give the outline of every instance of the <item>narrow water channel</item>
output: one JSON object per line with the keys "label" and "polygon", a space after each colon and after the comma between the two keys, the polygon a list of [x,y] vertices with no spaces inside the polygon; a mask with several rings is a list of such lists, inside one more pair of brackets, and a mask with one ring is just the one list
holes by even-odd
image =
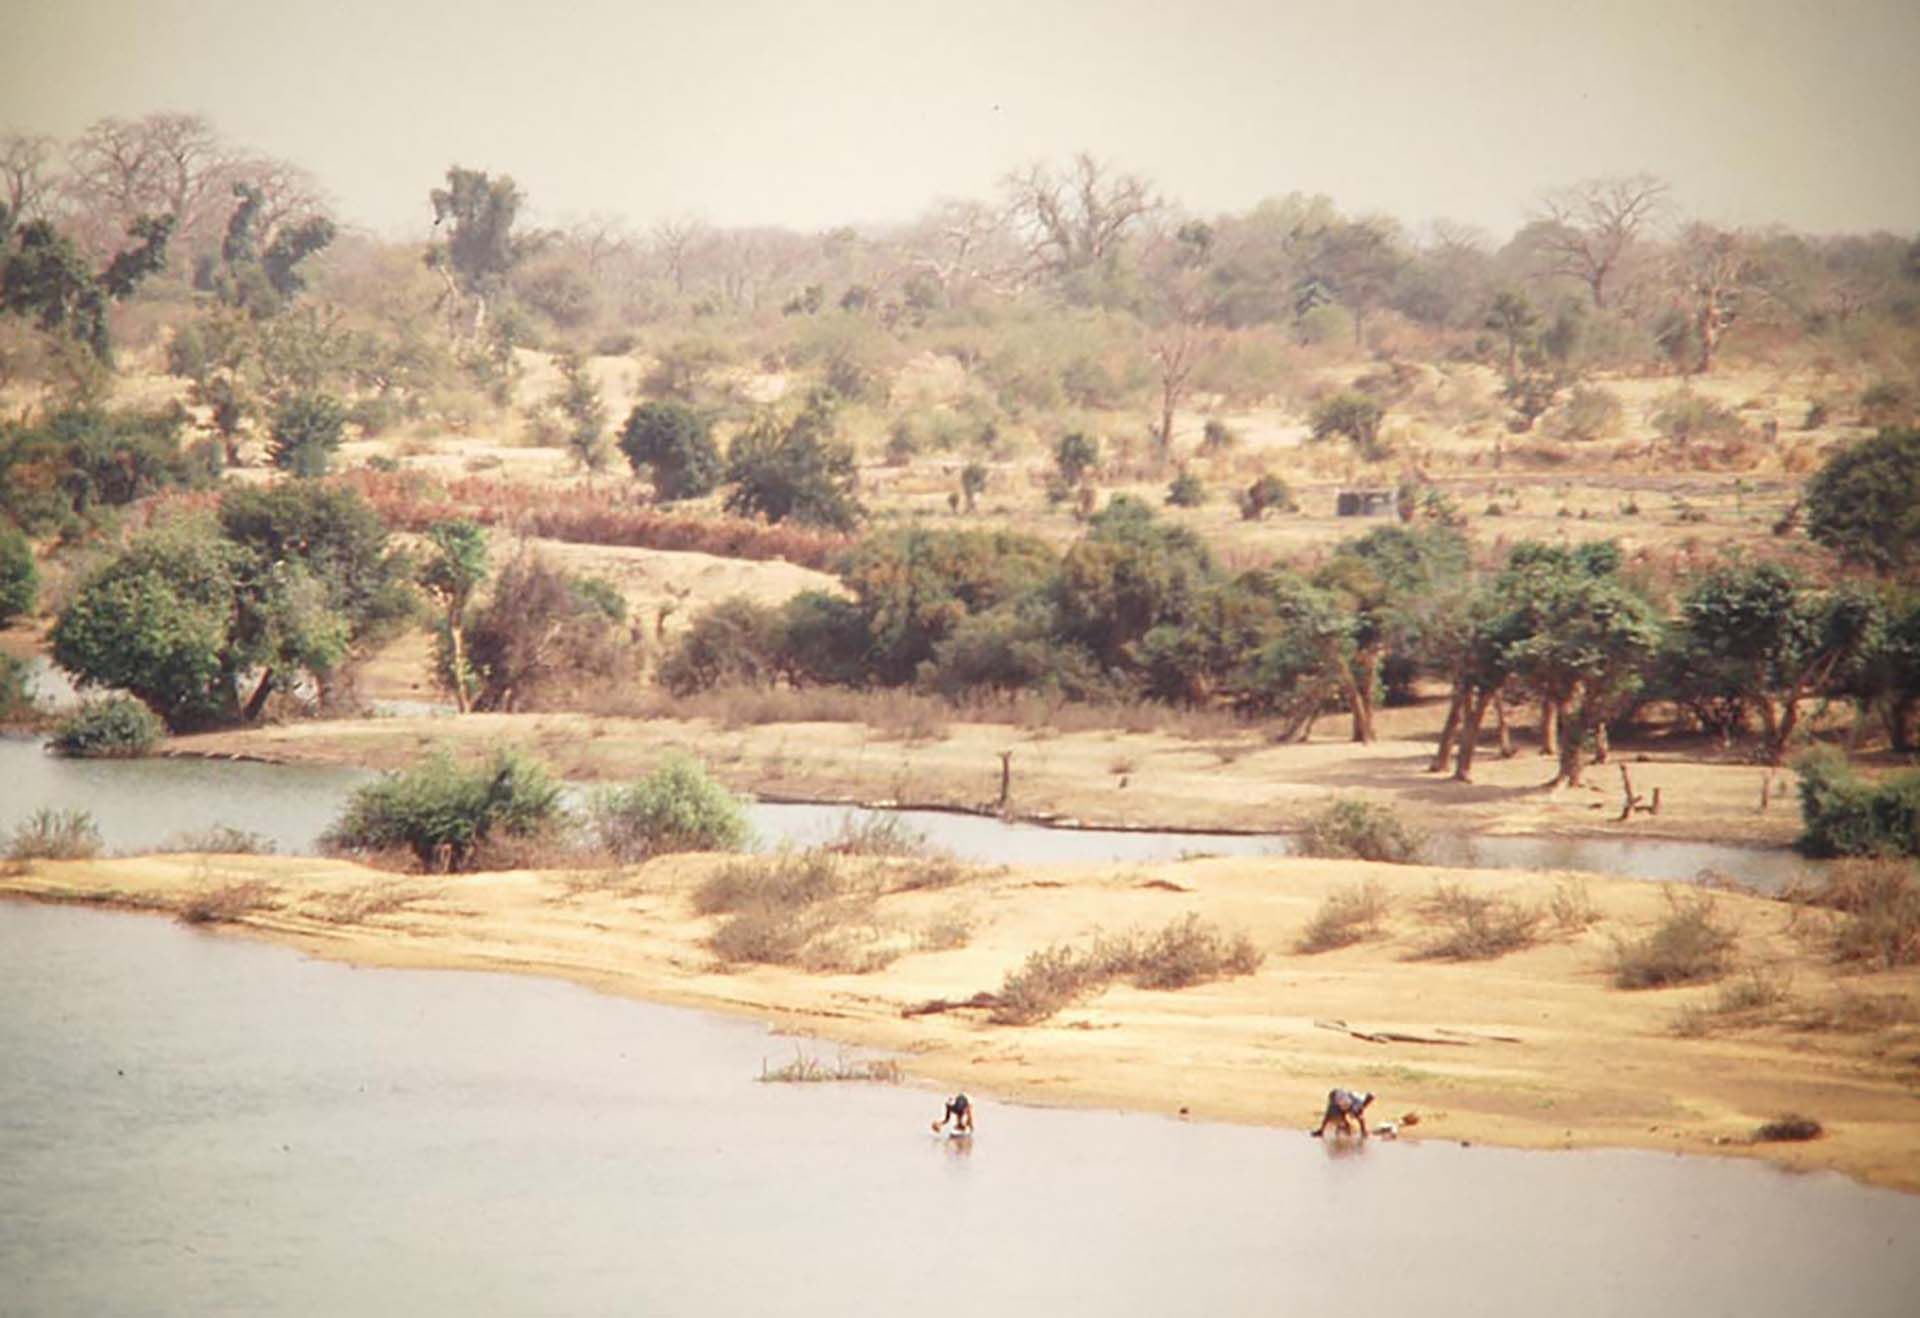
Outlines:
{"label": "narrow water channel", "polygon": [[[757,1073],[803,1046],[749,1025],[600,996],[566,984],[472,973],[353,970],[245,938],[193,930],[158,918],[0,901],[0,1309],[11,1315],[446,1313],[689,1314],[1469,1314],[1910,1315],[1920,1279],[1920,1200],[1825,1176],[1790,1176],[1758,1164],[1633,1153],[1532,1154],[1402,1141],[1341,1150],[1291,1130],[1187,1124],[1161,1118],[980,1104],[979,1134],[968,1146],[928,1135],[939,1097],[912,1087],[758,1084]],[[1317,1094],[1275,1093],[1276,1116],[1304,1119]]]}

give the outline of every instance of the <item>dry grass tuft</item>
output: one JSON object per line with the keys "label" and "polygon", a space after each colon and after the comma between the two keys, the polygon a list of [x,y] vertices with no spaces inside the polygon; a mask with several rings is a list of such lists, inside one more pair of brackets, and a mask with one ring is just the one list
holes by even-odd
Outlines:
{"label": "dry grass tuft", "polygon": [[178,909],[178,919],[186,924],[238,923],[251,913],[275,907],[274,890],[266,881],[254,879],[231,882],[196,893],[185,900]]}
{"label": "dry grass tuft", "polygon": [[1389,907],[1385,888],[1375,880],[1337,890],[1328,895],[1294,944],[1294,951],[1303,954],[1313,954],[1348,946],[1380,936]]}
{"label": "dry grass tuft", "polygon": [[1615,938],[1612,972],[1614,986],[1625,989],[1655,988],[1713,980],[1727,972],[1738,939],[1734,931],[1721,922],[1714,895],[1703,891],[1683,897],[1668,889],[1669,915],[1650,932],[1636,939]]}
{"label": "dry grass tuft", "polygon": [[1451,960],[1489,960],[1534,945],[1544,914],[1540,909],[1524,907],[1505,896],[1471,891],[1462,884],[1440,884],[1420,906],[1423,917],[1444,927],[1413,952],[1412,959]]}

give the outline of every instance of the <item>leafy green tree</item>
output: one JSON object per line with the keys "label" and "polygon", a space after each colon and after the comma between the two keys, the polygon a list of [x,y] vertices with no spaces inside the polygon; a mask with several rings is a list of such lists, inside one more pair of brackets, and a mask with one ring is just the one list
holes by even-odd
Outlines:
{"label": "leafy green tree", "polygon": [[1080,432],[1072,432],[1061,438],[1054,447],[1054,465],[1059,481],[1068,488],[1080,485],[1098,464],[1100,455],[1098,442]]}
{"label": "leafy green tree", "polygon": [[122,506],[173,485],[201,483],[209,474],[181,445],[181,418],[177,412],[148,413],[77,408],[57,412],[34,425],[10,425],[0,420],[0,508],[31,533],[67,531],[92,518],[100,508]]}
{"label": "leafy green tree", "polygon": [[475,681],[468,655],[465,634],[469,607],[475,593],[489,574],[487,531],[469,519],[437,522],[426,530],[429,553],[419,572],[420,585],[440,607],[440,641],[445,651],[437,667],[446,674],[460,712],[471,712]]}
{"label": "leafy green tree", "polygon": [[1524,294],[1514,290],[1504,290],[1495,296],[1484,321],[1485,328],[1499,334],[1505,343],[1505,376],[1510,381],[1517,378],[1519,362],[1523,349],[1530,347],[1537,332],[1539,320],[1538,313]]}
{"label": "leafy green tree", "polygon": [[1497,585],[1507,609],[1502,627],[1506,664],[1544,698],[1561,729],[1556,785],[1580,786],[1585,760],[1585,742],[1639,685],[1645,667],[1661,641],[1661,623],[1651,604],[1618,576],[1619,550],[1612,542],[1592,543],[1570,549],[1529,542],[1515,547]]}
{"label": "leafy green tree", "polygon": [[835,438],[832,395],[817,390],[797,413],[783,423],[776,415],[766,413],[733,439],[729,449],[726,479],[731,486],[724,505],[728,511],[776,523],[788,519],[839,530],[850,530],[865,515],[854,494],[857,473],[851,448]]}
{"label": "leafy green tree", "polygon": [[1065,554],[1051,587],[1059,639],[1084,648],[1104,670],[1123,671],[1133,666],[1132,647],[1158,625],[1182,623],[1194,598],[1211,581],[1215,567],[1205,545],[1190,530],[1157,520],[1150,506],[1122,495],[1092,517],[1088,533]]}
{"label": "leafy green tree", "polygon": [[1353,391],[1343,391],[1322,401],[1312,409],[1309,420],[1310,437],[1318,442],[1336,435],[1347,437],[1364,460],[1378,460],[1386,455],[1379,441],[1379,428],[1385,413],[1380,402],[1369,395]]}
{"label": "leafy green tree", "polygon": [[323,215],[314,215],[280,225],[270,241],[265,241],[265,193],[256,183],[240,179],[231,186],[236,200],[217,257],[207,256],[195,273],[195,285],[259,320],[276,314],[305,288],[305,278],[298,268],[302,261],[330,245],[337,232],[332,220]]}
{"label": "leafy green tree", "polygon": [[1038,538],[1005,531],[953,531],[912,528],[869,535],[850,553],[841,574],[863,618],[870,648],[868,658],[873,675],[882,683],[897,684],[912,680],[921,665],[931,660],[937,646],[969,615],[981,613],[1041,589],[1057,564],[1056,554]]}
{"label": "leafy green tree", "polygon": [[706,419],[682,403],[670,402],[645,402],[631,410],[618,442],[636,474],[649,470],[656,497],[663,502],[702,497],[718,487],[724,467]]}
{"label": "leafy green tree", "polygon": [[444,226],[445,236],[430,244],[425,259],[429,268],[439,272],[448,285],[450,307],[465,297],[475,308],[469,332],[477,341],[485,328],[489,302],[503,292],[506,279],[525,251],[512,232],[524,197],[510,177],[490,178],[487,173],[453,166],[446,171],[447,186],[430,191],[437,235]]}
{"label": "leafy green tree", "polygon": [[1866,566],[1885,577],[1901,576],[1920,565],[1920,429],[1886,429],[1831,456],[1808,482],[1805,493],[1808,534],[1847,562]]}
{"label": "leafy green tree", "polygon": [[32,612],[37,595],[39,577],[31,544],[17,528],[0,523],[0,628],[9,625],[14,619]]}
{"label": "leafy green tree", "polygon": [[246,660],[233,644],[234,548],[203,525],[172,525],[136,538],[124,551],[85,578],[50,633],[54,661],[84,684],[125,690],[145,702],[175,730],[233,721],[239,714],[238,679]]}
{"label": "leafy green tree", "polygon": [[315,477],[326,474],[333,454],[343,441],[346,412],[340,401],[328,393],[303,393],[293,394],[275,407],[271,416],[269,450],[274,464],[298,477]]}
{"label": "leafy green tree", "polygon": [[1681,602],[1675,638],[1687,682],[1711,693],[1724,693],[1736,706],[1756,712],[1762,721],[1769,764],[1784,764],[1805,700],[1837,694],[1847,669],[1874,648],[1885,621],[1877,600],[1858,589],[1815,591],[1781,566],[1761,563],[1720,568],[1693,582]]}
{"label": "leafy green tree", "polygon": [[146,216],[135,221],[128,233],[138,244],[117,254],[103,271],[93,272],[71,239],[44,220],[32,220],[14,230],[12,252],[0,251],[0,311],[33,319],[40,330],[66,337],[85,346],[100,363],[112,364],[107,318],[109,303],[129,297],[143,279],[164,268],[167,244],[175,225],[172,216]]}

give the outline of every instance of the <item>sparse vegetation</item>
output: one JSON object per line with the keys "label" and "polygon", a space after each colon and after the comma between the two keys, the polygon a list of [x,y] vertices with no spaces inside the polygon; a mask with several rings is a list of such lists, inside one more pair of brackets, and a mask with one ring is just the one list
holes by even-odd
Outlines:
{"label": "sparse vegetation", "polygon": [[1904,860],[1858,860],[1837,862],[1826,869],[1816,883],[1788,892],[1788,901],[1828,913],[1829,917],[1818,930],[1836,961],[1867,964],[1879,970],[1920,963],[1920,867]]}
{"label": "sparse vegetation", "polygon": [[1526,907],[1506,895],[1474,891],[1459,883],[1443,883],[1419,906],[1424,917],[1442,928],[1421,944],[1413,955],[1418,959],[1453,960],[1490,960],[1530,946],[1535,942],[1544,911]]}
{"label": "sparse vegetation", "polygon": [[197,892],[186,899],[178,909],[178,919],[187,924],[233,923],[241,921],[254,912],[270,908],[276,903],[273,887],[263,880],[248,879],[228,882]]}
{"label": "sparse vegetation", "polygon": [[274,853],[276,846],[272,839],[264,835],[224,825],[214,825],[206,828],[175,833],[166,840],[161,849],[165,852],[215,854],[240,854],[253,855]]}
{"label": "sparse vegetation", "polygon": [[796,1046],[794,1060],[781,1066],[770,1068],[764,1061],[758,1079],[763,1083],[869,1082],[893,1084],[901,1082],[905,1072],[898,1061],[886,1058],[868,1059],[851,1059],[842,1052],[832,1064],[805,1054]]}
{"label": "sparse vegetation", "polygon": [[1353,798],[1337,798],[1310,820],[1299,836],[1295,854],[1330,859],[1353,859],[1402,864],[1417,863],[1424,847],[1424,839],[1417,829],[1404,822],[1390,805]]}
{"label": "sparse vegetation", "polygon": [[100,834],[91,814],[86,810],[41,808],[17,825],[9,839],[7,853],[9,860],[20,861],[39,859],[62,860],[88,859],[100,853],[101,845]]}
{"label": "sparse vegetation", "polygon": [[1296,942],[1295,951],[1305,954],[1312,954],[1348,946],[1380,935],[1383,921],[1388,911],[1388,901],[1385,887],[1375,880],[1363,884],[1337,889],[1324,900]]}
{"label": "sparse vegetation", "polygon": [[1616,938],[1612,961],[1612,983],[1622,989],[1658,988],[1715,980],[1728,971],[1738,939],[1735,932],[1723,922],[1713,894],[1704,892],[1682,896],[1668,890],[1669,913],[1654,929],[1636,938]]}
{"label": "sparse vegetation", "polygon": [[1029,954],[1020,968],[1008,974],[996,994],[990,1019],[997,1024],[1032,1025],[1050,1017],[1060,1010],[1097,992],[1116,979],[1126,979],[1142,989],[1177,989],[1214,979],[1252,974],[1264,958],[1244,934],[1228,935],[1190,913],[1155,933],[1136,932],[1115,938],[1097,936],[1085,947],[1057,943]]}

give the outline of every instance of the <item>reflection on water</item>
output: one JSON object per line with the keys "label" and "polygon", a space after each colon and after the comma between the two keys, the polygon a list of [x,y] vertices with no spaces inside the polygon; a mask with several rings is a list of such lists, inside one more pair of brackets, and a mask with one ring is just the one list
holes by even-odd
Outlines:
{"label": "reflection on water", "polygon": [[[939,1095],[902,1087],[757,1084],[761,1060],[792,1048],[749,1025],[611,999],[563,984],[476,974],[355,970],[145,917],[0,902],[0,1267],[8,1314],[228,1313],[919,1314],[1635,1313],[1907,1315],[1920,1284],[1920,1199],[1748,1164],[1631,1153],[1528,1154],[1406,1141],[1334,1154],[1304,1133],[1006,1106],[978,1094],[980,1131],[972,1142],[928,1137]],[[1274,1078],[1274,1114],[1309,1121],[1324,1091]]]}

